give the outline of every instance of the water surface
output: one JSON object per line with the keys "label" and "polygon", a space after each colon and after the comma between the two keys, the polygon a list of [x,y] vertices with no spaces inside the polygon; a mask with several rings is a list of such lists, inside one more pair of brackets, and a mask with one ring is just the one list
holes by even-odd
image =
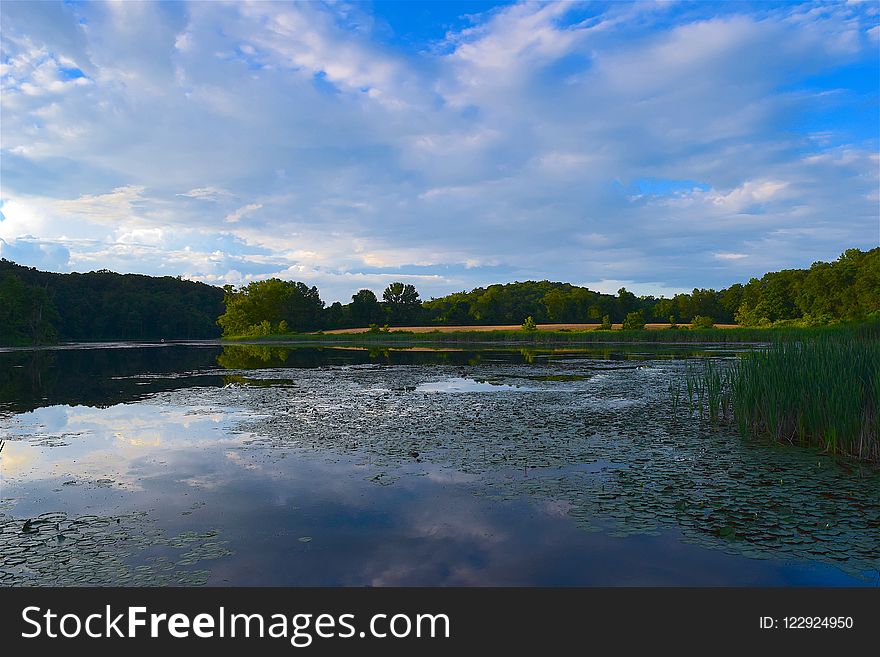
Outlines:
{"label": "water surface", "polygon": [[744,440],[728,428],[708,426],[683,411],[672,413],[668,383],[681,377],[687,358],[735,359],[727,350],[634,345],[559,350],[398,350],[240,345],[91,345],[60,349],[0,351],[0,583],[7,585],[205,584],[220,585],[877,585],[880,566],[880,478],[876,470],[811,450]]}

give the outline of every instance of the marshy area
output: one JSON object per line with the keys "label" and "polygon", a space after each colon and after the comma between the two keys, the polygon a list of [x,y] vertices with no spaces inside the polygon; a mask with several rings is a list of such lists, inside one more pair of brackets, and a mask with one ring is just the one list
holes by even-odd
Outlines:
{"label": "marshy area", "polygon": [[668,384],[671,406],[678,413],[686,396],[688,410],[718,423],[735,423],[743,436],[770,437],[785,443],[820,447],[827,452],[877,462],[880,456],[880,323],[830,327],[672,329],[654,330],[551,330],[409,331],[396,329],[361,332],[316,333],[267,336],[257,341],[241,339],[229,343],[324,344],[355,348],[365,346],[408,347],[448,345],[515,345],[534,346],[638,344],[749,345],[736,360],[720,365],[711,357],[688,366],[684,382],[675,379]]}
{"label": "marshy area", "polygon": [[802,335],[795,339],[778,338],[768,345],[744,352],[739,359],[720,366],[709,359],[688,368],[684,385],[677,381],[669,384],[674,406],[679,407],[683,397],[682,386],[686,389],[688,410],[707,416],[712,422],[735,422],[743,436],[768,437],[784,443],[820,447],[825,453],[845,455],[875,462],[880,461],[880,326],[873,325]]}
{"label": "marshy area", "polygon": [[876,462],[877,328],[861,328],[807,339],[759,344],[596,343],[592,344],[359,344],[127,343],[0,350],[0,478],[0,584],[289,585],[582,585],[875,586],[880,584],[880,474]]}

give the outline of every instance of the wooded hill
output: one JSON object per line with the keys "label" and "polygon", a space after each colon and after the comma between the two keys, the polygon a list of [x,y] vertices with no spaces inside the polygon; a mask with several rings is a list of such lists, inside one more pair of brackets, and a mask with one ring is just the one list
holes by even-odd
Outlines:
{"label": "wooded hill", "polygon": [[155,277],[132,274],[120,274],[104,270],[95,272],[63,274],[45,272],[0,259],[0,344],[26,344],[49,343],[56,341],[206,339],[219,337],[220,331],[215,319],[223,312],[223,290],[213,286],[172,277]]}

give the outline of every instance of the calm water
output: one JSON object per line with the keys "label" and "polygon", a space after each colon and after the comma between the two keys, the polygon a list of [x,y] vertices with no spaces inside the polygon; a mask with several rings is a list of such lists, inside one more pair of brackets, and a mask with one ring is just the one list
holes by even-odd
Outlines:
{"label": "calm water", "polygon": [[28,351],[0,349],[0,584],[297,585],[835,585],[877,586],[880,581],[880,473],[806,449],[770,447],[671,410],[669,382],[681,377],[686,358],[732,358],[731,352],[640,346],[574,350],[401,350],[189,345],[105,345]]}

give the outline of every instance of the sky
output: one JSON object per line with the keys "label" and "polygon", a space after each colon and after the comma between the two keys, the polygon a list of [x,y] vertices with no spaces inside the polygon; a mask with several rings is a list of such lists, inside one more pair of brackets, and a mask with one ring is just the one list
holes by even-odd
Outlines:
{"label": "sky", "polygon": [[880,3],[677,2],[501,3],[488,2],[20,3],[4,0],[0,9],[0,258],[56,272],[106,269],[237,285],[274,277],[317,285],[325,302],[346,301],[361,287],[380,292],[391,281],[413,282],[424,299],[494,283],[550,279],[613,293],[622,286],[638,294],[669,295],[699,287],[721,288],[772,271],[836,259],[847,248],[871,249],[880,245]]}

